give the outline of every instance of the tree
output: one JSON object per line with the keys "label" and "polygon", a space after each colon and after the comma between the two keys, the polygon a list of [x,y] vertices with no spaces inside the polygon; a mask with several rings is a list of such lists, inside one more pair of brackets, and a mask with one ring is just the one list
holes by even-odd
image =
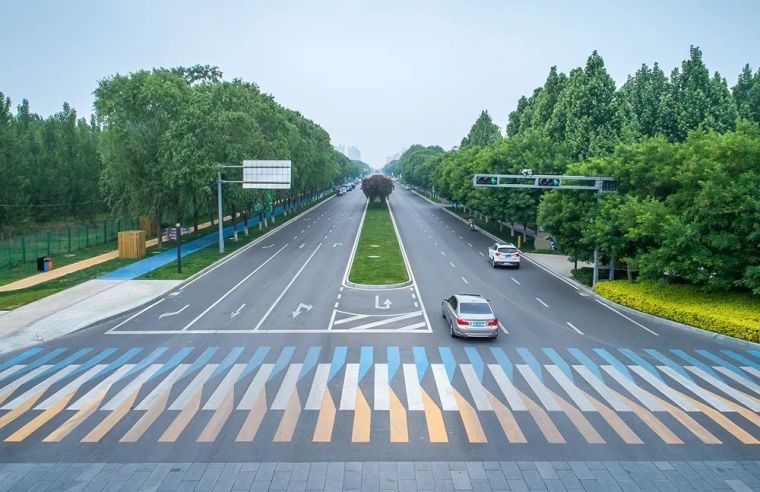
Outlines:
{"label": "tree", "polygon": [[376,174],[362,181],[362,191],[370,202],[377,200],[384,202],[392,192],[394,187],[392,180],[382,175]]}
{"label": "tree", "polygon": [[502,137],[498,125],[494,124],[488,112],[483,110],[471,128],[467,136],[461,142],[460,147],[464,148],[470,146],[487,146],[498,142]]}
{"label": "tree", "polygon": [[738,116],[758,124],[760,124],[760,69],[753,75],[749,64],[746,64],[738,78],[737,84],[732,89],[732,95],[737,108]]}

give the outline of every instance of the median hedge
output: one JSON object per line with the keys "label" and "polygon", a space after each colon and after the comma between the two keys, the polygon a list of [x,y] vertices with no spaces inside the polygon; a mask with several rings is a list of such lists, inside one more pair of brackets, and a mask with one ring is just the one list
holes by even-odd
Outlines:
{"label": "median hedge", "polygon": [[642,281],[634,283],[623,280],[598,282],[595,291],[610,300],[643,312],[711,331],[754,342],[760,342],[760,299],[748,293],[734,292],[706,293],[691,285],[672,284],[663,286],[655,282]]}

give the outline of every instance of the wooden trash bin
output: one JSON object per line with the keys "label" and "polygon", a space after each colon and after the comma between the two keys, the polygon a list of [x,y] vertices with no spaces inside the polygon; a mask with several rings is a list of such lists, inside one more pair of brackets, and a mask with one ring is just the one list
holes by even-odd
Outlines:
{"label": "wooden trash bin", "polygon": [[155,217],[147,216],[140,216],[138,219],[139,229],[145,231],[146,235],[149,237],[155,236],[157,232],[156,222]]}
{"label": "wooden trash bin", "polygon": [[122,231],[118,233],[118,243],[119,257],[126,258],[143,258],[146,254],[145,240],[146,236],[145,231],[141,230],[135,231]]}

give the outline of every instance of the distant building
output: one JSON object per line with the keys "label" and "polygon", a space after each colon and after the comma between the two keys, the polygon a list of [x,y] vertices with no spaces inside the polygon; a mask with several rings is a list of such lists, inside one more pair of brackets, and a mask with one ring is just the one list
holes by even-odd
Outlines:
{"label": "distant building", "polygon": [[347,148],[347,152],[346,154],[348,158],[352,160],[359,161],[361,160],[361,153],[357,146],[350,146]]}

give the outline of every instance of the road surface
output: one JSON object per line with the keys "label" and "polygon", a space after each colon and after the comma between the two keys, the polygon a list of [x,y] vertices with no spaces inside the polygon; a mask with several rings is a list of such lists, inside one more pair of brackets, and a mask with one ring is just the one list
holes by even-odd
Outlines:
{"label": "road surface", "polygon": [[[651,467],[653,462],[746,462],[760,458],[760,353],[757,346],[673,328],[669,324],[619,312],[525,259],[519,269],[493,269],[486,259],[490,240],[416,194],[397,187],[390,201],[412,276],[412,284],[390,289],[355,288],[345,280],[366,203],[359,190],[327,200],[257,244],[244,249],[155,302],[113,320],[27,350],[9,354],[0,361],[0,462],[128,463],[293,462],[542,462],[562,463],[645,462],[641,481],[671,470]],[[452,339],[441,316],[441,300],[455,293],[476,293],[489,298],[502,325],[497,340]],[[743,474],[736,483],[753,486],[753,474]],[[13,474],[0,466],[0,487]],[[182,466],[165,470],[164,475],[189,472]],[[712,484],[700,474],[692,483]],[[466,467],[472,481],[478,472]]]}

